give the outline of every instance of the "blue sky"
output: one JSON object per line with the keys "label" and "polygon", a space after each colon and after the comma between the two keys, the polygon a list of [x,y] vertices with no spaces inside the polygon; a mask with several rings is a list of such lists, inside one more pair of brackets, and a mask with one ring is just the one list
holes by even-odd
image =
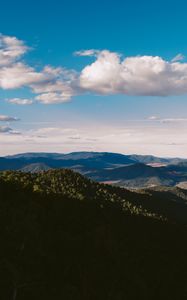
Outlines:
{"label": "blue sky", "polygon": [[[187,50],[186,27],[186,15],[187,3],[183,1],[93,1],[89,0],[71,1],[35,1],[29,2],[16,0],[1,3],[0,40],[0,155],[28,151],[64,152],[84,150],[105,151],[112,151],[126,153],[153,154],[163,156],[180,156],[187,157],[187,140],[186,136],[187,122],[187,67],[186,56]],[[12,117],[19,119],[13,121]]]}

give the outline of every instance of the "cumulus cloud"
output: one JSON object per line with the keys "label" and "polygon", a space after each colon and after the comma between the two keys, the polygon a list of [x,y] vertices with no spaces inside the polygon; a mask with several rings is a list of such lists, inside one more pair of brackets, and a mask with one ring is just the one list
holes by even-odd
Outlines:
{"label": "cumulus cloud", "polygon": [[[40,70],[23,62],[22,57],[29,49],[23,41],[19,40],[15,37],[0,35],[0,88],[5,89],[18,89],[24,87],[29,88],[33,94],[32,98],[45,104],[61,103],[69,101],[75,95],[88,93],[108,95],[120,94],[142,96],[160,96],[181,95],[187,93],[187,63],[181,61],[185,57],[180,53],[170,61],[165,60],[158,56],[145,56],[122,57],[121,54],[107,50],[98,50],[92,49],[77,51],[74,55],[81,56],[93,56],[94,62],[87,65],[79,72],[61,67],[45,66]],[[19,102],[18,100],[12,102],[19,104],[30,104],[32,100]]]}
{"label": "cumulus cloud", "polygon": [[33,92],[38,94],[40,94],[35,97],[36,100],[45,104],[50,104],[61,103],[65,102],[70,101],[73,96],[78,94],[79,92],[79,88],[77,84],[77,72],[70,70],[61,69],[58,74],[56,74],[52,72],[49,73],[49,69],[48,71],[45,67],[44,74],[50,74],[56,75],[53,79],[35,83],[31,85]]}
{"label": "cumulus cloud", "polygon": [[[39,94],[37,100],[38,100],[44,103],[50,103],[50,98],[53,103],[57,103],[66,101],[73,96],[73,92],[71,86],[75,80],[75,76],[76,72],[72,70],[67,70],[63,68],[59,67],[55,68],[51,66],[46,66],[41,70],[39,71],[35,68],[26,64],[20,60],[22,55],[26,53],[29,48],[25,46],[24,42],[14,37],[0,35],[0,89],[18,89],[23,87],[27,87],[31,89],[34,94]],[[15,98],[8,101],[11,103],[22,105],[31,104],[31,99],[23,99]],[[45,93],[50,93],[48,95]],[[45,98],[48,97],[48,100]]]}
{"label": "cumulus cloud", "polygon": [[17,121],[20,119],[18,118],[4,115],[0,115],[0,121],[6,122]]}
{"label": "cumulus cloud", "polygon": [[122,60],[119,54],[105,50],[100,52],[95,62],[85,67],[80,74],[80,85],[83,89],[97,93],[104,94],[121,94],[145,96],[161,96],[178,95],[187,93],[187,63],[175,62],[169,62],[157,56],[142,56],[128,57]]}
{"label": "cumulus cloud", "polygon": [[25,45],[23,41],[19,40],[15,37],[12,37],[0,34],[0,67],[9,65],[15,61],[28,51],[29,48]]}
{"label": "cumulus cloud", "polygon": [[13,99],[9,99],[6,101],[12,104],[21,105],[29,105],[33,104],[33,100],[32,99],[28,99],[16,98],[11,98]]}
{"label": "cumulus cloud", "polygon": [[20,62],[13,64],[13,65],[0,68],[0,88],[5,89],[15,89],[20,88],[24,86],[28,86],[36,82],[41,82],[47,79],[43,73],[39,73],[34,70],[34,68],[28,66],[21,62]]}

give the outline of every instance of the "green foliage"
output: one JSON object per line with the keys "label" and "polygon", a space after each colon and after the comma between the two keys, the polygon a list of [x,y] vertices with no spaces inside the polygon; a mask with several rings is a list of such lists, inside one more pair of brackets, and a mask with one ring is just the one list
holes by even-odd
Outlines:
{"label": "green foliage", "polygon": [[156,218],[162,218],[159,216],[146,209],[143,209],[141,205],[137,205],[128,201],[129,200],[125,198],[128,196],[128,192],[124,193],[126,191],[119,188],[113,187],[108,185],[100,184],[90,180],[79,174],[67,169],[61,169],[59,170],[50,170],[46,172],[34,173],[25,173],[18,171],[6,171],[0,173],[0,177],[6,182],[13,184],[17,184],[21,187],[29,189],[34,192],[46,194],[55,194],[67,196],[76,199],[83,201],[93,201],[99,204],[101,207],[111,205],[120,207],[122,210],[132,214],[148,216]]}
{"label": "green foliage", "polygon": [[57,300],[61,299],[70,300],[93,300],[97,299],[108,300],[125,300],[143,299],[147,300],[170,299],[186,299],[187,287],[187,234],[185,226],[170,223],[162,220],[149,210],[145,211],[135,200],[139,195],[115,187],[102,185],[93,182],[69,170],[60,170],[34,174],[27,174],[19,172],[9,172],[1,173],[0,180],[0,234],[1,238],[0,257],[0,300]]}

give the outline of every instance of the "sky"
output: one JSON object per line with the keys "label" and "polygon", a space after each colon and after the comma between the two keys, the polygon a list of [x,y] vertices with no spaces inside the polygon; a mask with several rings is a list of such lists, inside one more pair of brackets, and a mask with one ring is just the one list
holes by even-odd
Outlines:
{"label": "sky", "polygon": [[149,154],[167,157],[187,157],[187,74],[186,1],[177,0],[137,1],[75,0],[31,1],[12,0],[0,3],[1,14],[0,23],[0,156],[17,153],[28,152],[60,152],[65,153],[75,151],[98,151],[117,152],[127,154]]}

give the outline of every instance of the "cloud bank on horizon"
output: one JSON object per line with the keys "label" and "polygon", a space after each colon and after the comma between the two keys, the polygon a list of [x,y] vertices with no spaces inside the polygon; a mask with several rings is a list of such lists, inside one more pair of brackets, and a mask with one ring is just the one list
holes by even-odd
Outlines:
{"label": "cloud bank on horizon", "polygon": [[0,37],[0,89],[7,90],[14,90],[26,87],[32,92],[32,99],[22,99],[18,97],[10,99],[5,99],[10,103],[20,105],[28,105],[37,102],[45,104],[63,103],[71,100],[73,96],[89,93],[93,94],[110,95],[120,94],[136,96],[160,96],[183,95],[187,93],[187,63],[183,62],[184,56],[180,53],[169,62],[158,56],[150,56],[146,55],[142,56],[123,57],[121,54],[107,50],[99,50],[91,49],[74,52],[76,56],[87,56],[91,57],[95,60],[86,66],[79,72],[75,70],[47,65],[40,70],[36,67],[28,64],[23,60],[23,55],[32,50],[22,41],[15,37],[8,36],[1,34]]}
{"label": "cloud bank on horizon", "polygon": [[0,142],[1,146],[0,151],[0,155],[16,154],[22,152],[59,152],[63,153],[81,151],[94,151],[115,152],[127,154],[137,153],[140,154],[150,154],[165,157],[182,157],[186,158],[187,140],[186,129],[187,131],[187,122],[184,121],[183,123],[179,122],[171,128],[167,122],[164,127],[160,126],[156,126],[152,122],[147,127],[145,123],[132,125],[127,123],[125,127],[101,126],[100,125],[75,128],[65,128],[51,123],[50,126],[27,130],[22,130],[21,133],[13,130],[8,126],[4,126],[0,127]]}

